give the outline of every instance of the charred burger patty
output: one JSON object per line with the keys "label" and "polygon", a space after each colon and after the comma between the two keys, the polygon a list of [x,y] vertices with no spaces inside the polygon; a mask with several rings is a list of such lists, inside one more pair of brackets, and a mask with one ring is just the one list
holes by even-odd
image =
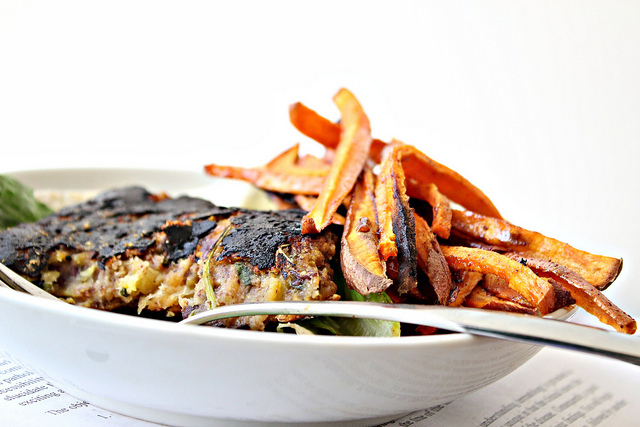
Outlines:
{"label": "charred burger patty", "polygon": [[[315,235],[301,235],[300,223],[305,212],[297,210],[275,211],[254,211],[216,206],[205,200],[189,197],[170,198],[152,194],[140,187],[130,187],[106,192],[86,202],[63,209],[35,223],[23,224],[0,232],[0,261],[54,295],[74,304],[105,310],[135,309],[138,313],[153,312],[180,318],[213,306],[253,301],[338,299],[331,264],[336,252],[337,237],[331,230]],[[223,320],[217,325],[262,330],[272,317],[255,317]]]}

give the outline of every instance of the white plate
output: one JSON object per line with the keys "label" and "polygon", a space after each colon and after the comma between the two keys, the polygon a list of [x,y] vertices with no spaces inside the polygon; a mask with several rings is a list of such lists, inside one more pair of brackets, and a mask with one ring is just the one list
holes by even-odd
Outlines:
{"label": "white plate", "polygon": [[[163,321],[133,317],[61,304],[0,288],[0,349],[59,385],[70,394],[112,411],[156,422],[181,426],[244,425],[249,421],[280,425],[284,422],[332,423],[361,425],[385,421],[398,415],[448,402],[496,381],[523,364],[539,350],[537,346],[460,334],[419,337],[386,338],[303,336],[201,327],[186,327]],[[236,199],[244,203],[248,188],[230,181],[210,179],[199,172],[96,169],[30,171],[12,174],[36,189],[56,189],[91,190],[136,183],[155,191],[164,190],[172,194],[188,193],[208,197],[218,204]],[[248,200],[259,197],[254,191]]]}

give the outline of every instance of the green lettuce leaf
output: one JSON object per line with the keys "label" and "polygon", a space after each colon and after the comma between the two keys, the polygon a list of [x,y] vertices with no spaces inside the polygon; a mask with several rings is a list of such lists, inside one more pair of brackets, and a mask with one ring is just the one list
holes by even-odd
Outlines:
{"label": "green lettuce leaf", "polygon": [[0,229],[4,229],[15,226],[20,223],[30,222],[34,222],[52,213],[52,209],[40,202],[34,197],[32,189],[12,177],[4,175],[0,175]]}

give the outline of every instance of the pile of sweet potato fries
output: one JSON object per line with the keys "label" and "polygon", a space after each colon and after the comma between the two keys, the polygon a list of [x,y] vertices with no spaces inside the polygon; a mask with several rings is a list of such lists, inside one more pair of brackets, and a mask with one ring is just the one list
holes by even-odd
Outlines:
{"label": "pile of sweet potato fries", "polygon": [[636,333],[636,322],[600,292],[616,279],[622,266],[622,259],[592,254],[536,232],[521,228],[504,220],[490,199],[479,189],[455,171],[435,161],[414,147],[396,140],[385,142],[372,138],[369,120],[357,99],[347,89],[341,89],[333,98],[341,114],[339,123],[330,121],[298,102],[290,107],[290,122],[302,133],[326,147],[324,158],[308,155],[300,156],[298,143],[263,166],[251,168],[208,164],[204,171],[213,176],[245,180],[269,192],[283,208],[298,207],[308,211],[302,222],[302,233],[316,233],[333,223],[343,225],[340,254],[343,273],[349,286],[361,294],[387,292],[394,301],[494,309],[541,315],[575,304],[617,330],[629,334]]}

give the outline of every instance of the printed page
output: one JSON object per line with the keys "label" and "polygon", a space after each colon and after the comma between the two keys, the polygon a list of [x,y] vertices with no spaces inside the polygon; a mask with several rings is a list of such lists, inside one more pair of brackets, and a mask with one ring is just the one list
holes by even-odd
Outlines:
{"label": "printed page", "polygon": [[39,426],[56,427],[87,426],[149,427],[158,425],[123,416],[98,408],[86,402],[69,395],[38,374],[33,372],[14,362],[0,351],[0,426],[25,427]]}
{"label": "printed page", "polygon": [[640,380],[640,367],[604,358],[555,349],[546,348],[525,365],[507,377],[479,391],[448,404],[417,412],[385,425],[389,426],[410,427],[460,426],[497,427],[517,426],[536,427],[594,426],[613,427],[637,425],[640,415],[640,396],[637,391]]}
{"label": "printed page", "polygon": [[[448,404],[426,409],[377,426],[418,427],[431,427],[447,425],[488,427],[517,426],[546,426],[550,427],[589,426],[617,427],[623,425],[634,425],[640,417],[640,397],[637,393],[637,386],[640,382],[640,368],[629,364],[573,352],[547,348],[522,367],[507,377],[475,393]],[[96,407],[67,394],[44,378],[11,361],[0,353],[0,411],[2,424],[18,427],[40,425],[55,427],[81,426],[85,427],[100,426],[146,427],[159,425],[119,415]]]}

